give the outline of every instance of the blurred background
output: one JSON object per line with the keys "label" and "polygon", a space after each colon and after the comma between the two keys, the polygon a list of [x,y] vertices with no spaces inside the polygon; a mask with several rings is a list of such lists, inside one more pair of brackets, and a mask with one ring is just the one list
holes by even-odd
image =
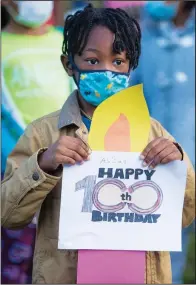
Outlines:
{"label": "blurred background", "polygon": [[[67,98],[75,88],[74,82],[66,74],[61,66],[60,57],[63,38],[63,27],[66,16],[84,8],[88,3],[92,3],[96,8],[107,7],[125,9],[129,15],[137,19],[140,23],[142,31],[142,52],[138,68],[132,73],[130,85],[144,83],[144,92],[151,116],[160,121],[165,128],[170,132],[188,153],[195,167],[195,1],[75,1],[27,1],[1,0],[1,17],[2,37],[1,46],[2,54],[1,79],[2,83],[1,128],[2,139],[1,160],[1,177],[3,178],[5,170],[6,160],[27,125],[34,120],[46,114],[60,109]],[[1,229],[1,284],[31,284],[32,263],[36,231],[36,219],[27,227],[19,231]],[[177,284],[195,284],[195,222],[188,228],[182,230],[182,253],[171,253],[173,282]]]}

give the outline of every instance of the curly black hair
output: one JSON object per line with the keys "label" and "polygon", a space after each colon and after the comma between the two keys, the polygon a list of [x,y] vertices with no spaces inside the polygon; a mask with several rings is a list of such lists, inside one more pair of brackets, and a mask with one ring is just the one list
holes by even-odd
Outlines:
{"label": "curly black hair", "polygon": [[121,9],[103,8],[94,8],[92,4],[89,4],[84,10],[78,11],[73,15],[69,15],[66,19],[64,27],[64,39],[63,44],[62,51],[64,55],[73,57],[76,53],[77,54],[81,55],[87,43],[89,35],[94,26],[98,26],[98,25],[106,27],[115,34],[115,40],[113,44],[113,49],[114,53],[119,53],[126,50],[127,57],[130,61],[130,68],[134,69],[137,67],[141,50],[141,32],[140,27],[137,21],[128,15],[125,11]]}

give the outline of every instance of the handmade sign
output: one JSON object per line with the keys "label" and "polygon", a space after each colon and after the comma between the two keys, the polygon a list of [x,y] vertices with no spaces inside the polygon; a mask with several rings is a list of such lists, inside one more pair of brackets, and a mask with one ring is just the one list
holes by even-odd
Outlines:
{"label": "handmade sign", "polygon": [[[142,151],[148,141],[150,126],[150,119],[148,110],[143,93],[142,85],[138,85],[126,89],[111,97],[99,106],[94,113],[89,136],[89,144],[93,150],[118,151],[124,151],[128,152],[133,151]],[[145,279],[145,252],[137,251],[91,251],[80,250],[78,253],[77,283],[107,283],[120,284],[125,283],[129,284],[134,283],[144,283]],[[91,265],[91,269],[89,274],[88,266]]]}
{"label": "handmade sign", "polygon": [[[127,167],[117,164],[110,165],[106,162],[100,167],[100,161],[96,161],[96,152],[92,153],[91,160],[83,165],[71,167],[64,170],[63,185],[61,209],[59,239],[59,248],[82,249],[92,249],[90,250],[79,250],[78,257],[77,283],[117,283],[145,283],[145,252],[138,250],[150,248],[148,244],[141,243],[142,238],[147,235],[145,228],[160,226],[164,219],[161,210],[164,204],[162,186],[159,185],[158,172],[152,176],[156,181],[147,179],[151,174],[141,167],[141,161],[138,161],[139,154],[148,143],[150,124],[150,118],[142,90],[142,86],[138,85],[122,91],[102,103],[96,110],[94,114],[89,137],[89,143],[92,150],[115,151],[115,156],[119,154],[121,158],[125,158],[130,163]],[[99,177],[99,168],[113,168],[108,172],[111,177]],[[143,200],[140,196],[139,203],[133,202],[138,194],[144,193]],[[137,160],[133,160],[130,151],[137,152]],[[105,158],[111,159],[112,152],[105,153]],[[144,194],[146,187],[150,190],[148,197]],[[153,249],[160,248],[160,244],[156,242]],[[147,201],[153,205],[142,204],[141,201]],[[109,235],[100,236],[109,230]],[[92,192],[84,190],[91,187]],[[91,206],[86,202],[83,206],[83,201],[89,201]],[[103,176],[106,170],[101,170]],[[157,196],[159,207],[156,205]],[[125,155],[119,152],[127,152]],[[139,236],[137,242],[135,236]],[[85,239],[89,242],[84,244]],[[139,214],[138,210],[144,212]],[[118,230],[114,233],[116,226]],[[135,233],[139,230],[140,234]],[[141,181],[141,172],[143,176]]]}
{"label": "handmade sign", "polygon": [[82,165],[77,165],[73,167],[65,167],[64,174],[63,184],[67,190],[63,191],[61,213],[59,239],[59,248],[64,249],[131,250],[162,251],[181,251],[181,235],[182,213],[185,187],[186,183],[186,167],[184,162],[178,161],[173,162],[167,165],[161,165],[153,170],[141,167],[142,162],[139,158],[139,153],[113,152],[98,152],[96,151],[91,153],[91,160]]}

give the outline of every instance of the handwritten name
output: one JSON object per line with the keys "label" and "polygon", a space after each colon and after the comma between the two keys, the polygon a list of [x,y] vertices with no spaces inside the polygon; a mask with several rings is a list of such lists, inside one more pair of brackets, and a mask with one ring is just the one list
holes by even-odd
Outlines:
{"label": "handwritten name", "polygon": [[116,157],[112,157],[110,158],[102,158],[100,162],[100,164],[105,163],[113,164],[116,163],[122,164],[126,164],[128,162],[124,159],[118,159],[120,158],[117,159]]}

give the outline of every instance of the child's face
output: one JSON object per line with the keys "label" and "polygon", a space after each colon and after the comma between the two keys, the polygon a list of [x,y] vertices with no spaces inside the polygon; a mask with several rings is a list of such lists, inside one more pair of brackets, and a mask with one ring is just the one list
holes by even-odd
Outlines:
{"label": "child's face", "polygon": [[[75,55],[74,61],[78,68],[82,70],[109,70],[122,73],[127,73],[129,70],[129,61],[126,56],[126,50],[119,54],[114,54],[113,49],[113,45],[115,36],[108,28],[101,26],[94,27],[89,36],[87,44],[83,51],[81,55]],[[78,72],[74,70],[66,69],[66,59],[67,58],[63,59],[63,64],[67,71],[70,76],[75,76],[76,80],[78,80]]]}

